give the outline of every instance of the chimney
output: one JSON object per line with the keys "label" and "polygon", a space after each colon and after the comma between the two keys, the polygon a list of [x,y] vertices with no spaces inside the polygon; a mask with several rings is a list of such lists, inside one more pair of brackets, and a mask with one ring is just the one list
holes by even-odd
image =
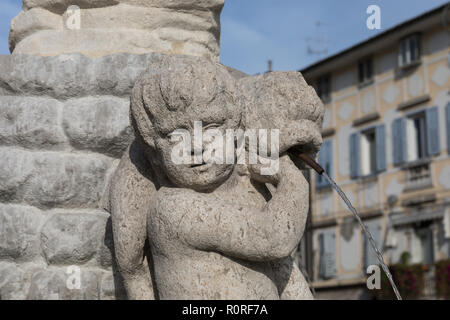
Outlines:
{"label": "chimney", "polygon": [[272,72],[272,60],[268,60],[268,68],[267,73],[270,72]]}

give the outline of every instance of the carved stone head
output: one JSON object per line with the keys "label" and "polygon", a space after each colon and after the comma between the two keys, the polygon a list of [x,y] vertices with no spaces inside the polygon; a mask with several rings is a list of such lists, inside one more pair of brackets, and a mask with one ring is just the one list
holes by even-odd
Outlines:
{"label": "carved stone head", "polygon": [[[155,151],[155,157],[152,161],[159,161],[160,165],[171,182],[178,186],[203,191],[213,188],[227,179],[233,170],[234,164],[206,162],[197,163],[192,159],[191,163],[182,164],[174,162],[173,153],[178,142],[173,136],[181,131],[185,132],[190,138],[193,159],[195,149],[194,140],[198,134],[194,129],[202,131],[213,129],[217,130],[225,136],[227,129],[238,129],[241,124],[241,111],[235,100],[235,82],[224,66],[205,59],[183,56],[163,56],[160,62],[153,64],[138,80],[132,92],[131,115],[136,133],[148,146]],[[203,154],[208,145],[204,141],[200,141],[201,150],[197,150],[197,154]]]}

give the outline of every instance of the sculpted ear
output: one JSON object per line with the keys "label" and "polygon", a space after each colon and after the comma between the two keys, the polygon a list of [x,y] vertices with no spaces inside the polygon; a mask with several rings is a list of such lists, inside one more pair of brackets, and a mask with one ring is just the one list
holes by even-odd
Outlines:
{"label": "sculpted ear", "polygon": [[143,92],[143,88],[142,77],[136,83],[132,90],[131,98],[130,117],[130,121],[134,129],[135,135],[143,141],[148,146],[153,149],[155,148],[155,144],[154,137],[155,135],[154,126],[150,118],[150,115],[146,112],[144,104]]}

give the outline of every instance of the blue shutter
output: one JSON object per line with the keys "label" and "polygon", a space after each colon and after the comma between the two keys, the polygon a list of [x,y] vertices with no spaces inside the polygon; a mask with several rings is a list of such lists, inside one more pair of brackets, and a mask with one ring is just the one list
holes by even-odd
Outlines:
{"label": "blue shutter", "polygon": [[336,261],[335,256],[336,258],[336,254],[335,236],[333,231],[333,233],[327,232],[328,233],[324,233],[324,270],[325,272],[324,277],[328,279],[328,278],[332,278],[336,273]]}
{"label": "blue shutter", "polygon": [[385,127],[384,125],[380,125],[376,127],[376,162],[377,171],[382,171],[386,170],[386,162],[385,141]]}
{"label": "blue shutter", "polygon": [[[319,152],[318,162],[320,166],[324,168],[327,173],[330,177],[333,177],[332,158],[333,157],[332,142],[331,140],[326,140],[328,141],[324,141]],[[326,179],[320,175],[316,173],[316,187],[319,188],[329,185]]]}
{"label": "blue shutter", "polygon": [[440,153],[439,130],[438,109],[437,107],[434,107],[427,109],[426,114],[427,139],[428,156],[437,155]]}
{"label": "blue shutter", "polygon": [[351,178],[356,178],[359,176],[360,170],[360,140],[359,133],[353,133],[350,137],[350,174]]}
{"label": "blue shutter", "polygon": [[392,137],[393,153],[393,157],[394,165],[398,165],[402,163],[406,160],[406,133],[405,118],[397,118],[392,124]]}
{"label": "blue shutter", "polygon": [[319,256],[319,278],[324,278],[325,276],[325,260],[324,255],[325,257],[324,238],[324,234],[322,233],[318,235]]}
{"label": "blue shutter", "polygon": [[[447,134],[447,152],[450,153],[450,102],[449,102],[446,107],[446,116]],[[450,58],[450,55],[449,56]]]}
{"label": "blue shutter", "polygon": [[[324,167],[324,162],[326,151],[327,145],[324,143],[323,143],[319,151],[318,156],[318,164],[323,167]],[[325,178],[320,175],[316,173],[316,188],[322,188],[325,182]]]}
{"label": "blue shutter", "polygon": [[[369,240],[367,236],[364,236],[364,245],[365,249],[364,254],[364,266],[366,270],[368,266],[373,265],[378,265],[379,263],[376,253],[372,247]],[[374,224],[371,224],[367,225],[368,230],[371,234],[379,250],[382,252],[382,248],[381,225],[378,223]]]}
{"label": "blue shutter", "polygon": [[326,157],[325,167],[327,171],[327,173],[332,179],[333,177],[333,147],[332,140],[328,140],[325,142],[327,146],[326,151],[327,156]]}

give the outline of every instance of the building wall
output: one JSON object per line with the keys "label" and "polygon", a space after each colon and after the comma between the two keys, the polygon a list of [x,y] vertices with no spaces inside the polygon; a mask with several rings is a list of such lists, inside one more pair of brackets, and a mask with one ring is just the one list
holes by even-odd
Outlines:
{"label": "building wall", "polygon": [[[373,83],[362,87],[358,86],[358,70],[357,63],[343,66],[337,65],[330,69],[332,88],[331,101],[325,104],[325,115],[323,127],[324,141],[332,140],[333,156],[332,170],[336,181],[362,216],[366,224],[379,226],[381,232],[382,248],[389,263],[397,263],[403,251],[414,251],[414,233],[411,226],[392,227],[390,216],[393,212],[399,216],[407,216],[420,205],[429,208],[445,208],[450,197],[450,160],[447,139],[446,106],[450,102],[449,57],[450,36],[441,25],[422,32],[422,55],[420,64],[406,71],[401,71],[397,62],[397,47],[388,47],[373,53],[374,71]],[[350,218],[351,214],[336,192],[328,188],[315,188],[315,179],[312,180],[311,204],[314,246],[314,284],[316,288],[332,288],[359,283],[365,283],[365,276],[363,268],[364,240],[360,227]],[[430,167],[432,186],[407,192],[406,170],[393,164],[393,139],[392,124],[394,119],[414,111],[429,109],[434,106],[438,107],[440,153],[431,158]],[[381,124],[385,124],[385,142],[386,170],[370,177],[351,179],[350,174],[350,134],[360,130]],[[326,231],[335,233],[335,255],[336,273],[332,278],[324,279],[319,272],[320,249],[318,243],[318,236]],[[435,237],[435,261],[449,257],[449,240],[442,235],[442,219],[436,219],[436,226],[433,230]],[[435,200],[411,206],[406,206],[405,201],[417,199],[427,195],[435,195]],[[399,105],[407,103],[429,94],[430,99],[405,109],[399,109]],[[358,124],[354,122],[375,114],[373,120]],[[398,198],[396,202],[389,204],[388,200],[391,195]],[[386,240],[389,229],[389,240],[395,244],[389,248]],[[309,83],[313,84],[316,79],[308,79]]]}

